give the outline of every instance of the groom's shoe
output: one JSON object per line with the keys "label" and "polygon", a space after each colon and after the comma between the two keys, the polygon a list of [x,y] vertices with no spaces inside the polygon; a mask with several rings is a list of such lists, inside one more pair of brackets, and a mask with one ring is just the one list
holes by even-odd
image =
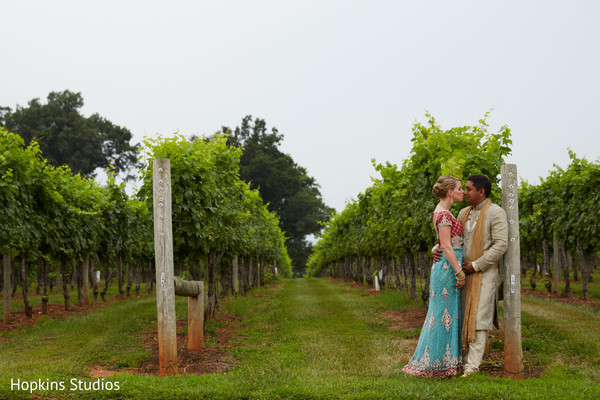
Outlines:
{"label": "groom's shoe", "polygon": [[465,369],[463,375],[460,377],[466,377],[470,375],[474,374],[478,372],[478,369]]}

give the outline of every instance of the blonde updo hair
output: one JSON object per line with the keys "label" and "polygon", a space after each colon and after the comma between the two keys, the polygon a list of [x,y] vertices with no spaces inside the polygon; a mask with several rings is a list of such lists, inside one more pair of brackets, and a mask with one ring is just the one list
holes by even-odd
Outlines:
{"label": "blonde updo hair", "polygon": [[446,197],[448,191],[455,188],[456,184],[460,179],[447,175],[441,175],[437,180],[433,188],[433,192],[436,197],[442,198]]}

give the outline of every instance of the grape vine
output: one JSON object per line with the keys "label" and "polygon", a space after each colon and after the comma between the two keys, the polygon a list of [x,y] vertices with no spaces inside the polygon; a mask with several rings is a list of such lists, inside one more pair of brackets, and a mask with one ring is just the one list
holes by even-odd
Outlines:
{"label": "grape vine", "polygon": [[[153,275],[153,239],[151,182],[151,162],[144,166],[142,187],[136,196],[128,196],[124,183],[118,184],[110,170],[107,184],[102,187],[94,181],[74,174],[66,167],[52,167],[43,157],[36,142],[26,146],[20,136],[0,128],[0,200],[3,204],[0,214],[4,229],[0,230],[0,250],[6,259],[14,260],[10,265],[14,292],[20,283],[27,315],[31,316],[32,308],[28,300],[30,280],[35,278],[37,290],[43,289],[43,308],[45,313],[48,291],[55,283],[63,292],[66,310],[70,308],[69,281],[78,287],[78,302],[82,304],[82,278],[89,275],[95,299],[99,293],[104,298],[109,284],[116,276],[120,296],[130,295],[134,268],[136,272],[137,292],[144,274],[151,288]],[[275,265],[284,276],[291,276],[291,264],[284,245],[285,238],[278,226],[278,218],[267,210],[258,194],[239,179],[238,167],[241,149],[227,147],[223,136],[189,141],[180,136],[170,139],[145,140],[145,157],[169,157],[172,161],[174,237],[176,273],[208,281],[210,305],[213,313],[219,297],[227,294],[231,288],[231,266],[233,258],[241,259],[242,291],[263,284],[266,274],[274,275]],[[96,271],[102,271],[105,278],[105,287],[100,292],[95,279]]]}

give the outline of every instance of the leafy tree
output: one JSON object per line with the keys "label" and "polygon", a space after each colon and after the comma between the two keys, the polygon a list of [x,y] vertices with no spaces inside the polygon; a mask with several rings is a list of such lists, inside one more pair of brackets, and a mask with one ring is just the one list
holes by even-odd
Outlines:
{"label": "leafy tree", "polygon": [[96,168],[106,168],[110,166],[118,173],[123,173],[136,166],[137,154],[137,145],[130,145],[132,135],[128,129],[116,125],[96,113],[86,119],[78,110],[84,105],[82,94],[66,90],[62,92],[51,92],[47,97],[47,104],[41,104],[38,98],[30,100],[27,107],[18,106],[14,112],[9,107],[0,107],[0,124],[23,137],[26,145],[36,140],[45,157],[51,165],[57,166],[68,165],[73,172],[92,177]]}
{"label": "leafy tree", "polygon": [[233,132],[227,127],[222,127],[223,133],[230,133],[227,145],[244,148],[240,161],[240,178],[249,183],[252,189],[258,189],[269,211],[276,212],[280,219],[280,226],[287,236],[286,246],[292,260],[295,277],[303,275],[312,246],[306,239],[308,235],[320,233],[322,227],[321,223],[327,221],[334,210],[324,204],[319,188],[314,178],[309,176],[306,169],[296,164],[290,155],[283,153],[279,148],[283,137],[275,127],[268,132],[265,120],[257,118],[252,122],[252,116],[249,115],[243,118],[241,126],[235,128]]}

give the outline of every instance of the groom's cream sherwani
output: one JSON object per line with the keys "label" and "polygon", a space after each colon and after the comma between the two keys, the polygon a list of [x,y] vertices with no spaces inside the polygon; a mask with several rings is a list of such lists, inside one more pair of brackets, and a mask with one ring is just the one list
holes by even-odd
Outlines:
{"label": "groom's cream sherwani", "polygon": [[[500,206],[492,203],[488,209],[485,220],[484,251],[483,255],[477,260],[471,260],[469,256],[475,230],[475,224],[480,212],[486,201],[485,200],[471,211],[463,230],[464,243],[463,248],[463,256],[465,260],[471,261],[475,270],[483,272],[482,277],[481,289],[477,316],[476,329],[489,331],[493,329],[492,324],[493,323],[495,298],[497,288],[498,274],[498,268],[493,266],[498,264],[508,246],[508,229],[506,213]],[[462,220],[463,215],[470,207],[466,207],[459,212],[458,220]]]}

